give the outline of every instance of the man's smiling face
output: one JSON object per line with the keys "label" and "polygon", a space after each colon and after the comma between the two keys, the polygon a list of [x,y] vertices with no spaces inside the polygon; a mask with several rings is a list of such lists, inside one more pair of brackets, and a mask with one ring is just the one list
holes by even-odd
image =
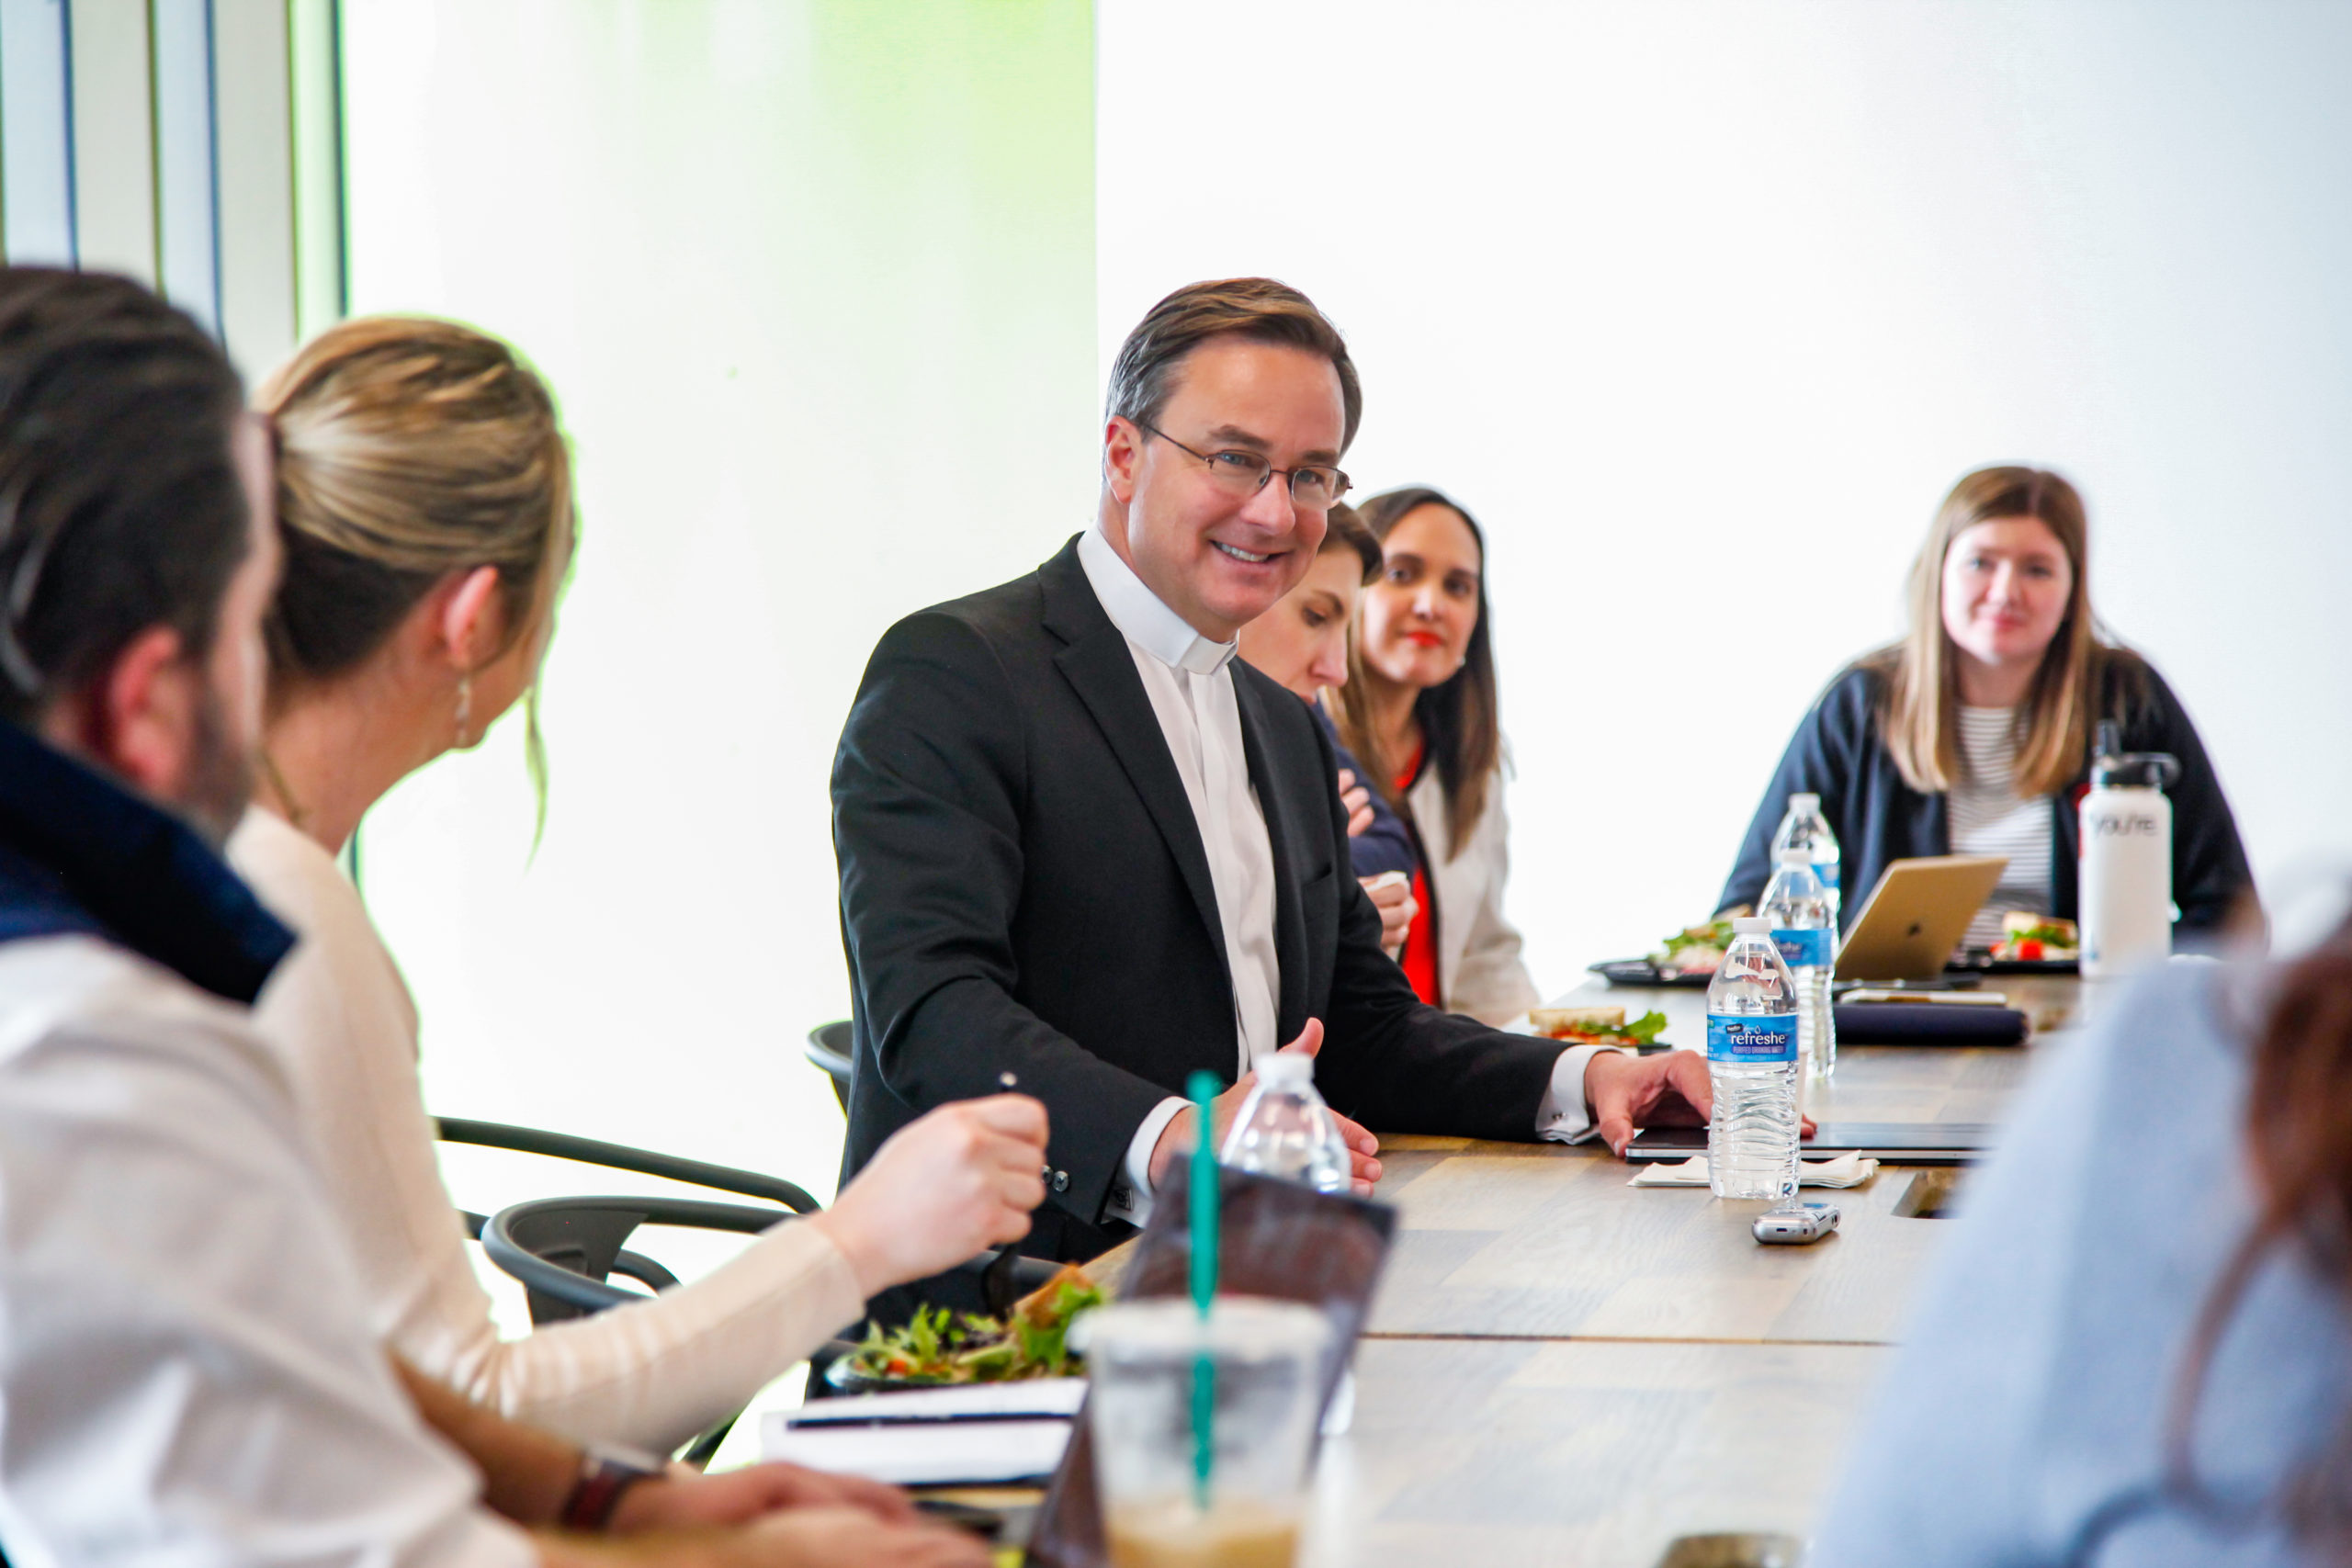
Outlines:
{"label": "man's smiling face", "polygon": [[1107,539],[1152,592],[1205,637],[1225,642],[1286,594],[1310,570],[1327,528],[1327,511],[1295,505],[1286,480],[1276,475],[1253,494],[1235,492],[1192,453],[1248,452],[1285,471],[1300,464],[1336,465],[1343,445],[1345,420],[1340,378],[1330,360],[1310,350],[1228,335],[1204,341],[1176,367],[1174,390],[1152,423],[1166,440],[1123,418],[1113,418],[1104,436],[1108,495],[1103,520]]}

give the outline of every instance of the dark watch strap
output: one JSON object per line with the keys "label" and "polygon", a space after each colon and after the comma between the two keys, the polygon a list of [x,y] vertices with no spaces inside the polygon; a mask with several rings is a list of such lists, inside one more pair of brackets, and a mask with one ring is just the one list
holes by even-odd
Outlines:
{"label": "dark watch strap", "polygon": [[583,1450],[579,1477],[559,1513],[557,1523],[560,1528],[584,1531],[601,1531],[606,1529],[624,1494],[633,1484],[661,1472],[659,1461],[650,1465],[644,1457],[616,1450],[593,1446]]}

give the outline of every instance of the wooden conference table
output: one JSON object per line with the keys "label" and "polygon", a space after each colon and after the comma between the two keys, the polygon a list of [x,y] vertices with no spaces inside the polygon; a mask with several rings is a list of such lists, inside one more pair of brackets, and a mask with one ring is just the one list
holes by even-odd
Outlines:
{"label": "wooden conference table", "polygon": [[[1867,1187],[1826,1194],[1844,1211],[1841,1233],[1811,1247],[1761,1247],[1748,1233],[1758,1204],[1713,1201],[1704,1189],[1629,1189],[1630,1168],[1597,1149],[1402,1135],[1384,1140],[1381,1196],[1402,1212],[1398,1239],[1357,1362],[1358,1394],[1352,1431],[1326,1446],[1308,1560],[1317,1568],[1456,1562],[1651,1568],[1675,1536],[1724,1529],[1806,1533],[1905,1316],[1941,1224],[1894,1213],[1919,1170],[1883,1165]],[[2032,1048],[1849,1048],[1809,1109],[1822,1121],[1996,1122],[2023,1076],[2029,1055],[2081,1020],[2083,990],[2074,979],[1988,979],[2034,1019]],[[1563,1000],[1666,1011],[1673,1043],[1703,1042],[1703,992],[1608,988],[1596,982]]]}
{"label": "wooden conference table", "polygon": [[[1715,1201],[1704,1188],[1629,1188],[1634,1170],[1600,1148],[1407,1135],[1383,1138],[1381,1198],[1401,1211],[1396,1243],[1356,1360],[1357,1393],[1351,1430],[1324,1444],[1306,1568],[1384,1568],[1441,1563],[1653,1568],[1675,1536],[1716,1532],[1808,1534],[1843,1450],[1904,1325],[1920,1272],[1941,1236],[1939,1219],[1904,1217],[1914,1181],[1948,1182],[1949,1171],[1883,1165],[1865,1187],[1824,1193],[1842,1209],[1841,1231],[1812,1247],[1760,1247],[1748,1229],[1762,1202]],[[1986,981],[2032,1019],[2033,1044],[2023,1048],[1849,1047],[1808,1109],[1823,1122],[1998,1123],[2034,1053],[2060,1047],[2099,997],[2072,978],[2002,976]],[[1704,993],[1696,989],[1608,987],[1596,979],[1560,1002],[1666,1012],[1668,1043],[1703,1043]],[[1119,1248],[1094,1266],[1114,1291],[1130,1248]]]}

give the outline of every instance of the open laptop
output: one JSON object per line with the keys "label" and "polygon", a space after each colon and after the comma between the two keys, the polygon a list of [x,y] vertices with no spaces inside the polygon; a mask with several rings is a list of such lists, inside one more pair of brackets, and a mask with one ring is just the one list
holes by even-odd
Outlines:
{"label": "open laptop", "polygon": [[1840,944],[1835,979],[1880,981],[1927,979],[1940,976],[1973,919],[1993,892],[2007,863],[2005,856],[1951,855],[1896,860],[1889,863]]}

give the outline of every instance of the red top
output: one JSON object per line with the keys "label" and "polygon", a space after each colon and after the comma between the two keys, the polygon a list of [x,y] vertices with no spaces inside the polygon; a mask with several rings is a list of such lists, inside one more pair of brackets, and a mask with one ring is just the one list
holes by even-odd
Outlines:
{"label": "red top", "polygon": [[[1419,912],[1410,924],[1399,961],[1409,984],[1421,1000],[1432,1006],[1441,1006],[1439,963],[1435,943],[1434,920],[1429,917],[1433,908],[1429,891],[1425,867],[1416,864],[1410,891]],[[1410,788],[1420,769],[1425,754],[1425,745],[1418,747],[1394,785],[1400,795]]]}

